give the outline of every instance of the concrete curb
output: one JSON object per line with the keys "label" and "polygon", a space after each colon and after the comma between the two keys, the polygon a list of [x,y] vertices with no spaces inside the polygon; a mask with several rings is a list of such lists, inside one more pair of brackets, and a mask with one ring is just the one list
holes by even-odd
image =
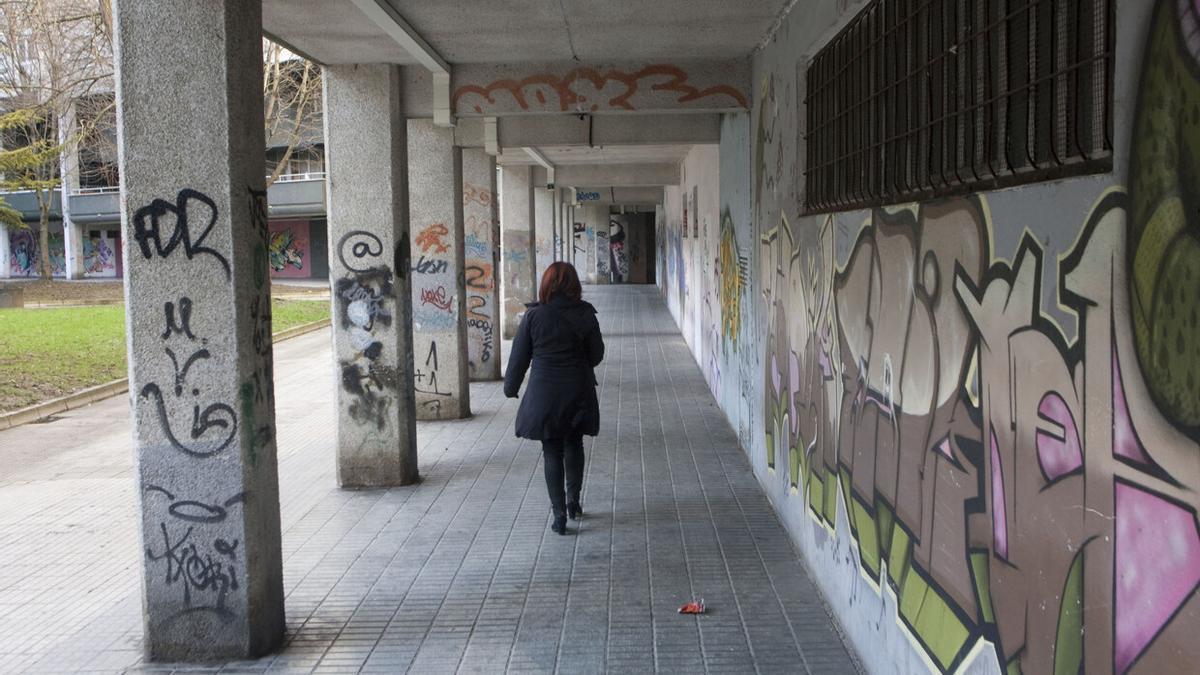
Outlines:
{"label": "concrete curb", "polygon": [[[71,394],[10,412],[0,414],[0,431],[31,423],[56,414],[79,408],[124,393],[128,390],[128,378],[117,380],[87,388]],[[278,342],[316,331],[332,325],[330,318],[294,327],[274,334],[273,342]]]}

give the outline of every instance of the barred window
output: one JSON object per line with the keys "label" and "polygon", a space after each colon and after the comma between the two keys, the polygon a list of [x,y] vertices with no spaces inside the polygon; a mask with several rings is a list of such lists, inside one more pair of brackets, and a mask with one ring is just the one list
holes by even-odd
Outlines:
{"label": "barred window", "polygon": [[806,77],[806,211],[821,212],[899,202],[1112,170],[1113,0],[874,0],[810,61]]}

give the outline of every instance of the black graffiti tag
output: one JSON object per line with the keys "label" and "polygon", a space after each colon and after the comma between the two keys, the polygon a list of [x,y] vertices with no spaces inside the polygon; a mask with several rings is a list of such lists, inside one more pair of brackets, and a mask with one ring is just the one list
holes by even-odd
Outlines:
{"label": "black graffiti tag", "polygon": [[[240,588],[232,561],[236,560],[236,552],[239,542],[217,538],[213,540],[211,551],[201,551],[194,542],[190,542],[194,529],[190,526],[181,537],[173,541],[165,523],[160,523],[164,550],[157,554],[148,546],[145,552],[151,562],[166,561],[165,580],[167,585],[181,583],[184,604],[193,609],[209,610],[226,617],[231,613],[225,606],[227,592]],[[192,606],[192,592],[210,593],[210,602],[200,606]]]}
{"label": "black graffiti tag", "polygon": [[[148,260],[156,255],[161,258],[168,258],[181,244],[188,261],[201,254],[212,256],[222,265],[227,281],[231,279],[231,270],[227,259],[219,252],[203,244],[215,225],[218,213],[215,201],[198,191],[186,188],[178,193],[174,204],[162,199],[155,199],[152,203],[137,210],[133,215],[134,227],[134,237],[144,258]],[[188,214],[189,202],[197,202],[207,208],[209,213],[207,222],[194,240]],[[164,243],[162,227],[167,224],[166,218],[174,219],[174,229]]]}
{"label": "black graffiti tag", "polygon": [[383,245],[379,237],[369,232],[360,230],[353,230],[342,236],[338,243],[338,256],[343,266],[347,269],[354,272],[361,272],[369,270],[373,265],[368,265],[364,267],[360,267],[348,261],[346,255],[348,251],[354,261],[382,256],[383,250]]}
{"label": "black graffiti tag", "polygon": [[193,405],[193,419],[190,434],[191,441],[200,441],[211,428],[226,429],[229,433],[223,438],[218,438],[202,445],[209,447],[203,449],[184,445],[176,436],[172,430],[163,395],[158,385],[151,383],[144,386],[140,393],[140,397],[148,399],[152,397],[156,400],[158,421],[171,446],[190,456],[201,458],[211,457],[219,453],[229,446],[235,437],[237,429],[237,416],[230,406],[219,403],[214,403],[201,410],[199,405]]}
{"label": "black graffiti tag", "polygon": [[175,380],[174,391],[177,396],[181,395],[183,391],[183,387],[189,370],[196,361],[211,358],[211,353],[206,349],[201,349],[195,352],[185,360],[181,368],[177,355],[169,348],[165,348],[166,353],[171,360],[175,370]]}
{"label": "black graffiti tag", "polygon": [[167,339],[174,334],[183,334],[192,340],[196,339],[190,328],[191,315],[193,306],[192,299],[185,297],[181,297],[178,303],[178,322],[176,318],[176,303],[169,302],[165,303],[164,308],[166,327],[161,335],[161,339]]}
{"label": "black graffiti tag", "polygon": [[157,492],[166,496],[171,502],[168,508],[169,513],[176,518],[184,521],[210,524],[224,521],[227,517],[228,509],[234,505],[245,501],[245,492],[239,493],[221,503],[215,503],[211,504],[195,500],[177,499],[175,495],[165,488],[148,483],[144,489],[146,493]]}

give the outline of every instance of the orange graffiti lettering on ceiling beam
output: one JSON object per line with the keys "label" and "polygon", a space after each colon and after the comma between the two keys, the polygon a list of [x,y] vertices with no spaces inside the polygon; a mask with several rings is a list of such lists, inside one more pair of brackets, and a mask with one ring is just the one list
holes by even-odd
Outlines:
{"label": "orange graffiti lettering on ceiling beam", "polygon": [[[560,77],[547,73],[536,74],[520,80],[508,78],[496,80],[485,86],[473,84],[461,86],[454,92],[454,110],[459,111],[459,101],[468,94],[476,94],[494,106],[497,101],[494,94],[505,91],[510,94],[522,110],[530,110],[530,103],[524,90],[528,87],[542,84],[558,96],[558,111],[573,110],[577,104],[586,103],[586,97],[579,96],[572,88],[576,81],[587,80],[599,91],[609,82],[620,82],[625,88],[623,92],[607,101],[607,107],[629,110],[637,109],[631,99],[637,94],[642,79],[654,77],[666,77],[668,81],[649,84],[650,91],[676,92],[680,94],[675,102],[688,103],[714,96],[728,96],[741,108],[749,108],[745,95],[735,87],[728,85],[715,85],[701,89],[688,83],[689,75],[682,69],[672,64],[651,64],[631,73],[615,69],[602,72],[590,67],[577,68]],[[540,108],[547,104],[544,92],[539,90],[534,93]],[[600,109],[600,102],[591,102],[589,109],[595,111]],[[483,114],[482,106],[474,105],[475,112]]]}

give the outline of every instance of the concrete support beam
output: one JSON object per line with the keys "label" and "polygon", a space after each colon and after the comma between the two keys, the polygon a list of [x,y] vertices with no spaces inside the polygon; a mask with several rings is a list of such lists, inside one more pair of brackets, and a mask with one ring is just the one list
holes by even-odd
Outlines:
{"label": "concrete support beam", "polygon": [[191,662],[254,658],[276,649],[285,627],[274,412],[267,210],[262,154],[265,143],[261,91],[261,7],[257,1],[117,0],[113,3],[116,89],[122,193],[130,391],[140,513],[145,651],[149,659]]}
{"label": "concrete support beam", "polygon": [[495,158],[482,149],[472,148],[462,150],[465,285],[469,374],[472,381],[500,379],[502,375],[499,339],[500,313],[499,285],[497,281],[500,245],[500,225]]}
{"label": "concrete support beam", "polygon": [[533,172],[535,181],[533,190],[534,208],[534,225],[536,260],[535,280],[539,281],[545,271],[555,259],[553,254],[555,224],[554,191],[546,188],[547,182],[546,170],[541,167],[534,167]]}
{"label": "concrete support beam", "polygon": [[324,68],[324,132],[326,147],[328,221],[335,357],[338,376],[338,481],[344,488],[410,484],[418,479],[415,402],[411,385],[413,373],[409,240],[407,126],[400,112],[398,69],[387,65],[349,65]]}
{"label": "concrete support beam", "polygon": [[534,219],[532,185],[532,168],[528,166],[507,166],[502,168],[500,175],[502,248],[501,289],[504,306],[503,335],[506,340],[515,336],[519,323],[525,312],[525,304],[536,300],[537,288],[535,277]]}
{"label": "concrete support beam", "polygon": [[637,113],[597,115],[557,114],[517,115],[500,118],[498,122],[499,141],[503,147],[549,146],[571,145],[592,147],[615,145],[664,144],[714,144],[720,141],[720,113],[667,113],[649,114]]}
{"label": "concrete support beam", "polygon": [[648,163],[632,164],[561,165],[556,172],[559,183],[573,185],[603,185],[616,187],[659,186],[680,184],[681,173],[678,165],[671,163],[652,164]]}
{"label": "concrete support beam", "polygon": [[484,136],[484,148],[487,153],[494,157],[500,154],[499,134],[497,118],[493,117],[483,117],[484,124],[484,128],[483,132]]}
{"label": "concrete support beam", "polygon": [[626,62],[587,66],[571,60],[547,63],[463,64],[455,67],[452,79],[452,108],[458,116],[564,112],[694,111],[719,112],[749,110],[750,61],[744,57],[721,61],[682,61],[674,63],[642,63]]}
{"label": "concrete support beam", "polygon": [[454,146],[453,130],[436,126],[432,120],[410,120],[408,124],[409,190],[412,254],[416,261],[412,266],[414,373],[417,417],[421,420],[461,419],[470,416],[469,378],[464,270],[464,217],[462,149]]}

